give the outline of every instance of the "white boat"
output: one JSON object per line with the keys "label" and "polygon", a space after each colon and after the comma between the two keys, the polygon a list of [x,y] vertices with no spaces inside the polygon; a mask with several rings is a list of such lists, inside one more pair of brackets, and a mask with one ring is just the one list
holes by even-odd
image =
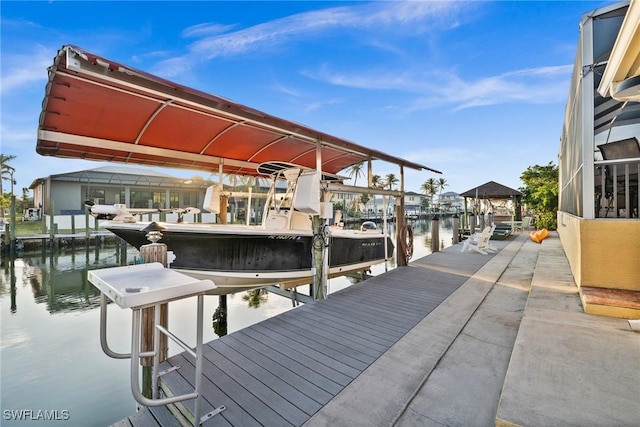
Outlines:
{"label": "white boat", "polygon": [[[196,278],[211,279],[217,284],[216,294],[226,294],[273,284],[280,284],[286,287],[312,283],[314,272],[312,257],[314,245],[328,246],[328,278],[355,272],[365,272],[371,265],[383,262],[393,253],[394,245],[388,235],[371,223],[357,230],[345,230],[338,221],[330,225],[329,217],[333,218],[331,204],[320,203],[320,187],[329,177],[321,177],[318,172],[282,163],[267,163],[259,166],[259,172],[271,174],[272,182],[266,201],[261,225],[216,224],[202,223],[160,223],[162,236],[160,243],[165,243],[175,257],[170,267]],[[136,211],[125,211],[118,207],[92,206],[92,214],[116,218],[101,225],[137,248],[150,243],[144,230],[151,222],[138,222]],[[207,188],[204,209],[211,212],[219,212],[219,197],[223,192],[220,186]],[[324,223],[314,234],[311,215],[325,216]],[[279,192],[276,183],[286,181],[286,190]]]}

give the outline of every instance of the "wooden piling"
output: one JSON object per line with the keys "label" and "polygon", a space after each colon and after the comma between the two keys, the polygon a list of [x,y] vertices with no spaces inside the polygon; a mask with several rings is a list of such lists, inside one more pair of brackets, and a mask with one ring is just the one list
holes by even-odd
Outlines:
{"label": "wooden piling", "polygon": [[227,224],[227,215],[228,201],[228,197],[225,195],[221,195],[220,198],[220,210],[219,215],[220,223],[223,224]]}
{"label": "wooden piling", "polygon": [[[153,323],[154,321],[155,307],[151,307],[142,310],[142,329],[141,352],[153,350],[154,344],[154,328]],[[164,267],[168,267],[167,258],[167,248],[166,244],[160,243],[152,243],[140,247],[140,254],[145,263],[158,262],[162,263]],[[153,358],[147,357],[141,359],[140,363],[143,367],[143,394],[147,397],[151,398],[152,388],[152,374]],[[168,353],[168,344],[166,335],[160,333],[159,352],[159,358],[160,362],[166,360]],[[168,303],[160,304],[160,325],[166,328],[168,327]]]}
{"label": "wooden piling", "polygon": [[406,221],[404,209],[404,199],[405,198],[401,197],[397,206],[395,214],[396,220],[396,258],[397,266],[408,266],[406,253],[401,253],[404,244],[402,241],[402,237],[400,232],[406,224]]}
{"label": "wooden piling", "polygon": [[439,252],[440,249],[439,244],[440,240],[439,235],[439,215],[434,215],[431,221],[431,249],[432,253]]}
{"label": "wooden piling", "polygon": [[452,223],[453,228],[453,232],[452,243],[454,245],[458,243],[459,243],[459,218],[457,214],[454,214]]}
{"label": "wooden piling", "polygon": [[[140,246],[140,254],[145,263],[160,262],[166,267],[168,266],[167,261],[167,248],[166,244],[160,243],[154,243]],[[149,351],[153,349],[153,325],[154,307],[143,310],[143,347],[142,351]],[[164,361],[167,357],[168,349],[167,338],[165,334],[160,334],[160,362]],[[168,327],[168,303],[160,305],[160,324],[164,327]],[[150,357],[142,359],[142,366],[151,366],[154,360]]]}
{"label": "wooden piling", "polygon": [[[10,237],[11,237],[10,244],[10,250],[12,258],[16,256],[16,199],[14,194],[12,194],[11,197],[10,223],[10,230],[11,228]],[[13,190],[13,185],[12,188]]]}

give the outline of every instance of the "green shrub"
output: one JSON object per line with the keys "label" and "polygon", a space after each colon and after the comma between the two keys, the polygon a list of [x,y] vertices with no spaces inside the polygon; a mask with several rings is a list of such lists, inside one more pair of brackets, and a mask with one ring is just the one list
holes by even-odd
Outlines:
{"label": "green shrub", "polygon": [[536,213],[535,217],[535,221],[536,229],[540,230],[544,228],[548,230],[557,230],[557,216],[556,212],[539,212],[541,213]]}

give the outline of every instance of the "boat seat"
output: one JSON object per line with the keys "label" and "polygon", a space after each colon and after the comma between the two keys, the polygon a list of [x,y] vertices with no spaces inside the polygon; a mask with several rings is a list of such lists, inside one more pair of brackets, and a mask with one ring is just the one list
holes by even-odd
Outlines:
{"label": "boat seat", "polygon": [[269,210],[264,222],[264,227],[271,229],[287,229],[289,224],[289,210],[280,210],[280,212],[276,212],[275,210]]}

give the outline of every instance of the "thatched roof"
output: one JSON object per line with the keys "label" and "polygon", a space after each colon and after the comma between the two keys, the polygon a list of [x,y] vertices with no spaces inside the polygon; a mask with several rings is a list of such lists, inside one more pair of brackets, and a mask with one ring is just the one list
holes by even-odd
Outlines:
{"label": "thatched roof", "polygon": [[462,197],[477,197],[481,199],[501,199],[510,198],[513,196],[522,196],[523,194],[519,191],[500,184],[493,181],[490,181],[482,185],[471,189],[461,194]]}

